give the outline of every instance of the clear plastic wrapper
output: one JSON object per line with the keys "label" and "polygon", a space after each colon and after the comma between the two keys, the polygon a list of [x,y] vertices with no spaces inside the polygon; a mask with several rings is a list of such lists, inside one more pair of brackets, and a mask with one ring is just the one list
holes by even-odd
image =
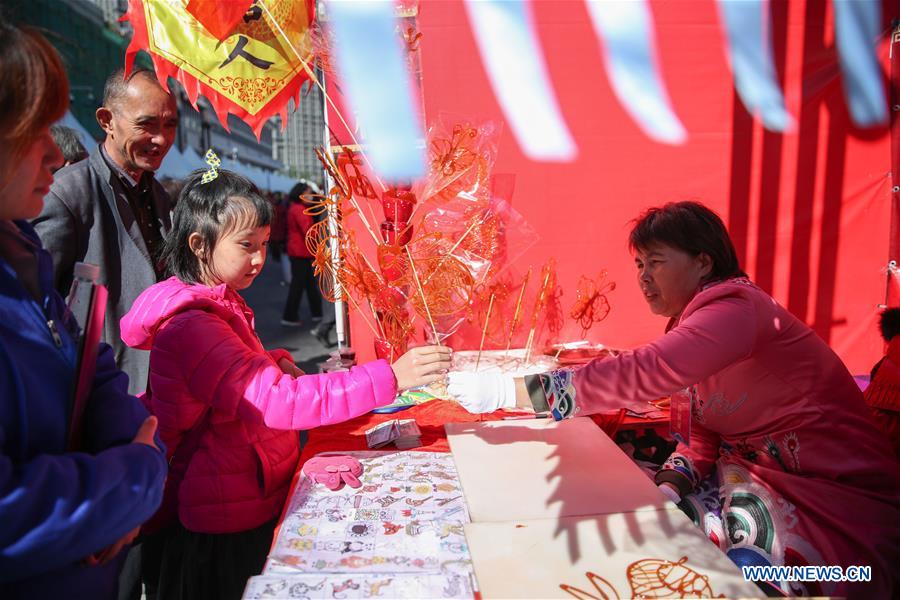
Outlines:
{"label": "clear plastic wrapper", "polygon": [[428,175],[422,185],[422,191],[419,195],[427,203],[440,202],[459,197],[473,201],[487,201],[490,195],[489,177],[496,157],[500,128],[496,123],[490,122],[475,124],[465,121],[450,122],[449,116],[441,115],[429,129],[427,135],[428,159]]}

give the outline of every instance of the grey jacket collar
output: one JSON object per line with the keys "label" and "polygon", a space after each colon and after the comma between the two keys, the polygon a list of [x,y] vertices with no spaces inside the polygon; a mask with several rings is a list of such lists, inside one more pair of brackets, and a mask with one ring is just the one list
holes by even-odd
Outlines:
{"label": "grey jacket collar", "polygon": [[[98,175],[102,184],[101,189],[105,200],[120,221],[122,228],[132,240],[140,251],[150,260],[149,254],[138,223],[127,198],[125,190],[120,187],[124,185],[117,174],[112,171],[103,156],[102,143],[91,154],[89,158],[91,169]],[[168,234],[170,227],[169,207],[164,191],[154,177],[151,182],[155,212],[160,226],[160,230],[164,237]]]}

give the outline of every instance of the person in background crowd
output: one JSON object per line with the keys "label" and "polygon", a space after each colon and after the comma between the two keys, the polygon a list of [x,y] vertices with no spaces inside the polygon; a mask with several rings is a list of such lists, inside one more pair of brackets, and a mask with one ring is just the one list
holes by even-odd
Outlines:
{"label": "person in background crowd", "polygon": [[166,177],[159,181],[170,200],[170,212],[175,210],[175,203],[180,194],[182,188],[184,184],[183,180]]}
{"label": "person in background crowd", "polygon": [[285,326],[300,326],[299,309],[303,293],[306,293],[313,321],[321,321],[323,315],[321,300],[313,268],[313,257],[307,247],[305,237],[314,222],[312,217],[305,212],[307,207],[306,198],[311,192],[310,186],[304,182],[299,182],[291,190],[288,195],[289,206],[287,214],[287,245],[286,250],[291,262],[292,276],[281,323]]}
{"label": "person in background crowd", "polygon": [[481,413],[515,405],[548,412],[558,419],[617,409],[622,399],[649,400],[670,395],[693,413],[689,431],[655,478],[660,490],[692,516],[711,538],[738,566],[799,565],[872,566],[872,582],[773,582],[781,592],[797,595],[836,595],[854,598],[894,598],[900,589],[900,467],[886,439],[874,426],[858,386],[839,358],[815,333],[749,280],[741,269],[726,228],[717,214],[697,202],[679,202],[648,210],[637,221],[630,236],[640,288],[652,312],[670,318],[665,334],[654,342],[618,356],[595,361],[578,370],[565,369],[521,379],[487,373],[450,373],[449,391],[468,411]]}
{"label": "person in background crowd", "polygon": [[87,158],[88,154],[80,139],[77,131],[69,127],[58,125],[51,125],[50,130],[52,138],[64,157],[64,162],[61,166],[56,168],[54,172],[60,168],[76,163]]}
{"label": "person in background crowd", "polygon": [[327,348],[337,345],[336,343],[331,342],[331,338],[330,334],[335,327],[336,321],[336,317],[334,303],[325,301],[325,315],[322,320],[309,331],[321,344]]}
{"label": "person in background crowd", "polygon": [[268,199],[272,205],[273,209],[273,217],[271,227],[271,234],[269,242],[269,250],[274,261],[279,267],[283,275],[282,280],[282,285],[288,285],[290,280],[290,269],[286,270],[282,269],[282,258],[286,250],[285,246],[287,238],[287,208],[284,203],[281,192],[273,192],[268,194]]}
{"label": "person in background crowd", "polygon": [[154,440],[156,423],[136,398],[127,395],[127,376],[116,368],[110,346],[100,344],[83,422],[82,441],[76,452],[67,446],[71,396],[76,374],[78,325],[53,287],[51,259],[27,220],[38,215],[53,177],[52,170],[64,160],[50,133],[50,124],[59,119],[68,108],[68,80],[58,53],[36,30],[14,27],[0,20],[0,597],[5,600],[49,598],[111,600],[117,597],[117,580],[127,547],[141,525],[160,505],[167,468],[164,454]]}
{"label": "person in background crowd", "polygon": [[295,431],[342,422],[393,402],[398,391],[438,380],[450,365],[450,348],[431,346],[413,348],[392,365],[381,359],[343,372],[304,376],[286,350],[265,351],[254,329],[254,314],[237,292],[250,286],[264,266],[273,208],[248,179],[223,169],[214,180],[204,183],[199,171],[187,180],[173,217],[173,229],[163,253],[172,277],[151,287],[139,297],[120,324],[125,342],[151,352],[150,384],[145,399],[152,413],[159,417],[161,438],[168,445],[171,469],[159,525],[172,520],[165,530],[157,593],[164,600],[238,600],[249,577],[260,573],[272,540],[274,526],[286,500],[299,455],[299,438]]}
{"label": "person in background crowd", "polygon": [[[331,333],[334,329],[336,324],[336,312],[334,303],[323,297],[320,290],[317,287],[316,292],[321,300],[323,311],[323,318],[315,326],[311,328],[310,332],[324,347],[329,348],[338,344],[331,341]],[[310,191],[316,194],[321,194],[320,188],[316,183],[303,180],[300,181],[310,186]],[[314,216],[314,223],[327,219],[327,215],[323,213]],[[315,274],[312,279],[315,281]]]}
{"label": "person in background crowd", "polygon": [[872,412],[878,426],[888,437],[891,441],[895,454],[900,458],[900,308],[888,308],[880,315],[880,330],[887,346],[885,354],[873,368],[871,372],[871,381],[864,394],[866,402]]}
{"label": "person in background crowd", "polygon": [[74,264],[79,261],[97,265],[109,293],[103,339],[114,348],[117,365],[129,375],[129,393],[138,394],[146,388],[150,354],[129,348],[121,341],[118,324],[121,318],[139,294],[162,277],[163,270],[159,253],[170,222],[169,198],[153,175],[174,142],[178,120],[175,99],[162,88],[151,71],[137,69],[126,77],[121,69],[107,78],[102,106],[97,110],[97,120],[106,134],[105,140],[91,154],[89,159],[61,169],[46,196],[43,211],[32,223],[53,259],[55,288],[65,296],[72,283]]}

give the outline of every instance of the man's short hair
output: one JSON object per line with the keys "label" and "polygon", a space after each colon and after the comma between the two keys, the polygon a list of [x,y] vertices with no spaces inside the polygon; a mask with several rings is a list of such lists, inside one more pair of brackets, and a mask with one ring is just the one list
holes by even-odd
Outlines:
{"label": "man's short hair", "polygon": [[103,98],[103,106],[109,108],[119,102],[126,95],[128,83],[136,77],[146,77],[159,86],[159,83],[154,72],[148,69],[141,67],[135,67],[126,77],[124,68],[121,68],[112,73],[105,82]]}
{"label": "man's short hair", "polygon": [[50,127],[51,135],[55,143],[63,155],[66,163],[73,164],[88,157],[88,153],[81,142],[80,137],[77,131],[69,127],[58,125],[54,125]]}

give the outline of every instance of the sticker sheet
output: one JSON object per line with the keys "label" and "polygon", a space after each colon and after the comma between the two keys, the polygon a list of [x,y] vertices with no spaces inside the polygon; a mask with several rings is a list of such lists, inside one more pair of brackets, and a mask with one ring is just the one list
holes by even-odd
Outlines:
{"label": "sticker sheet", "polygon": [[[307,586],[312,595],[295,597],[316,597],[343,598],[366,597],[364,588],[383,582],[384,597],[471,597],[471,561],[465,539],[464,525],[470,521],[452,457],[446,453],[406,452],[350,452],[345,454],[355,457],[363,466],[360,489],[345,487],[335,492],[302,476],[288,503],[288,508],[263,574],[288,582],[302,573],[304,578],[295,582],[298,590]],[[262,593],[266,585],[282,585],[273,580],[261,580],[252,593]],[[332,586],[351,581],[340,593],[349,595],[333,595]],[[317,581],[324,581],[322,589],[312,590]]]}
{"label": "sticker sheet", "polygon": [[286,574],[282,575],[261,575],[250,579],[244,593],[243,600],[284,599],[352,599],[375,598],[395,599],[400,598],[473,598],[470,580],[463,576],[391,574],[381,575],[334,575]]}

